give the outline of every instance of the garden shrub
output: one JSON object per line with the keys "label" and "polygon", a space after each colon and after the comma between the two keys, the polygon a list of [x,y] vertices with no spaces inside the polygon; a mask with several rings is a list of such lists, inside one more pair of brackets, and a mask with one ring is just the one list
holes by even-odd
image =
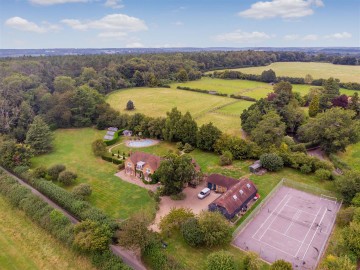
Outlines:
{"label": "garden shrub", "polygon": [[105,154],[106,150],[106,144],[102,139],[99,139],[95,140],[92,144],[92,150],[95,156],[101,156]]}
{"label": "garden shrub", "polygon": [[209,270],[233,270],[237,269],[235,263],[233,255],[228,252],[224,251],[217,251],[219,252],[214,252],[209,255],[206,260],[206,269]]}
{"label": "garden shrub", "polygon": [[32,173],[32,176],[35,178],[45,178],[47,174],[47,170],[46,167],[42,166],[38,166],[40,167],[35,168]]}
{"label": "garden shrub", "polygon": [[292,270],[293,268],[291,264],[291,263],[288,262],[284,260],[279,259],[281,260],[277,260],[271,265],[270,270]]}
{"label": "garden shrub", "polygon": [[270,171],[278,171],[282,169],[284,165],[283,159],[281,157],[274,153],[270,153],[268,154],[264,154],[260,156],[260,160],[261,166]]}
{"label": "garden shrub", "polygon": [[204,240],[204,236],[202,232],[197,219],[195,218],[190,218],[184,222],[181,227],[181,232],[184,239],[187,244],[194,247],[198,246],[202,244]]}
{"label": "garden shrub", "polygon": [[301,166],[300,169],[301,173],[306,174],[308,174],[312,172],[312,170],[310,166],[306,164],[305,164]]}
{"label": "garden shrub", "polygon": [[66,186],[73,184],[77,176],[76,174],[70,171],[63,171],[59,174],[58,181]]}
{"label": "garden shrub", "polygon": [[231,165],[233,161],[233,156],[231,152],[229,151],[224,151],[224,152],[220,157],[220,165],[223,166]]}
{"label": "garden shrub", "polygon": [[315,171],[315,175],[318,180],[327,180],[331,179],[332,175],[331,172],[325,169],[319,169]]}
{"label": "garden shrub", "polygon": [[57,181],[60,173],[66,170],[66,166],[62,164],[56,164],[47,169],[47,173],[52,181]]}
{"label": "garden shrub", "polygon": [[30,167],[26,166],[16,166],[13,170],[13,172],[17,175],[21,175],[29,171]]}
{"label": "garden shrub", "polygon": [[182,142],[178,142],[177,141],[176,146],[178,150],[183,150],[184,146]]}
{"label": "garden shrub", "polygon": [[173,200],[184,200],[186,198],[186,194],[182,192],[181,192],[177,194],[170,195],[170,198]]}
{"label": "garden shrub", "polygon": [[91,186],[90,185],[85,183],[82,183],[77,186],[73,188],[72,192],[75,196],[76,197],[80,199],[84,199],[86,197],[90,196],[92,192]]}
{"label": "garden shrub", "polygon": [[186,153],[189,153],[194,150],[194,147],[187,143],[184,145],[183,151]]}

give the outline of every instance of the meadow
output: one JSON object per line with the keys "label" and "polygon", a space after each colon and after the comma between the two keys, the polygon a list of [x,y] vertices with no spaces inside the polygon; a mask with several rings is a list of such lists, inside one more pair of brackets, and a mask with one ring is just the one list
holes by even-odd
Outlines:
{"label": "meadow", "polygon": [[[32,159],[32,167],[44,166],[48,167],[55,164],[64,164],[70,170],[75,171],[78,175],[78,179],[76,184],[83,182],[90,184],[93,190],[93,192],[89,199],[89,202],[103,211],[110,216],[117,219],[125,219],[134,212],[144,209],[152,213],[155,211],[155,203],[149,196],[145,189],[133,185],[122,180],[114,175],[117,171],[117,167],[112,164],[94,156],[92,152],[91,145],[94,140],[102,138],[106,132],[88,128],[82,129],[64,129],[55,131],[54,151],[49,154],[38,156]],[[74,185],[70,187],[65,188],[71,190]]]}
{"label": "meadow", "polygon": [[80,256],[63,245],[31,221],[23,212],[13,208],[10,205],[3,197],[0,197],[0,269],[7,270],[32,270],[49,269],[58,270],[69,269],[73,270],[88,269],[90,270],[95,269],[87,258]]}
{"label": "meadow", "polygon": [[341,152],[337,153],[337,156],[343,161],[348,164],[351,168],[356,170],[360,172],[360,142],[357,143],[352,145],[350,145],[346,148],[346,152]]}
{"label": "meadow", "polygon": [[360,83],[360,66],[340,65],[336,65],[329,63],[307,62],[278,62],[265,66],[233,69],[244,73],[251,74],[261,74],[264,70],[268,70],[270,69],[274,70],[277,76],[301,77],[305,77],[306,74],[311,74],[314,79],[319,79],[321,78],[326,79],[330,77],[338,78],[342,82],[356,82]]}

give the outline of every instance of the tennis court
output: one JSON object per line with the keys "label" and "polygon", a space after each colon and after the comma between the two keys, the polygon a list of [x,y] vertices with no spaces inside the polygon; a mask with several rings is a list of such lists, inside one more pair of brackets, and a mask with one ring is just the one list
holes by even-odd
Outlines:
{"label": "tennis court", "polygon": [[335,198],[323,195],[317,196],[284,186],[282,186],[266,204],[264,204],[260,211],[249,223],[235,238],[233,242],[234,245],[244,250],[257,252],[262,259],[271,263],[279,259],[283,259],[293,264],[294,269],[315,269],[322,254],[332,229],[340,204]]}

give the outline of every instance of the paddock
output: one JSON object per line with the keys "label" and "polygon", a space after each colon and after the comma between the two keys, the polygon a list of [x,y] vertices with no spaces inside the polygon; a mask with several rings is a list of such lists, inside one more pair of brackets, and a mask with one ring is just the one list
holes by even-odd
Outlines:
{"label": "paddock", "polygon": [[292,263],[294,269],[315,269],[322,254],[333,227],[336,216],[341,204],[334,198],[323,195],[317,196],[284,186],[282,186],[267,203],[263,205],[259,212],[235,238],[232,244],[245,251],[253,251],[259,254],[262,259],[270,263],[282,259]]}

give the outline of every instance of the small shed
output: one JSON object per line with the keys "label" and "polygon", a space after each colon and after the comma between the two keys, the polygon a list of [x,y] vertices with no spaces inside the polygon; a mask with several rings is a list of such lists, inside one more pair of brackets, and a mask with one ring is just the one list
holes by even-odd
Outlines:
{"label": "small shed", "polygon": [[128,130],[124,130],[123,132],[123,136],[126,136],[131,137],[132,135],[132,131]]}
{"label": "small shed", "polygon": [[252,173],[256,173],[260,171],[262,167],[260,161],[261,160],[258,160],[256,161],[250,166],[249,167],[250,172]]}

